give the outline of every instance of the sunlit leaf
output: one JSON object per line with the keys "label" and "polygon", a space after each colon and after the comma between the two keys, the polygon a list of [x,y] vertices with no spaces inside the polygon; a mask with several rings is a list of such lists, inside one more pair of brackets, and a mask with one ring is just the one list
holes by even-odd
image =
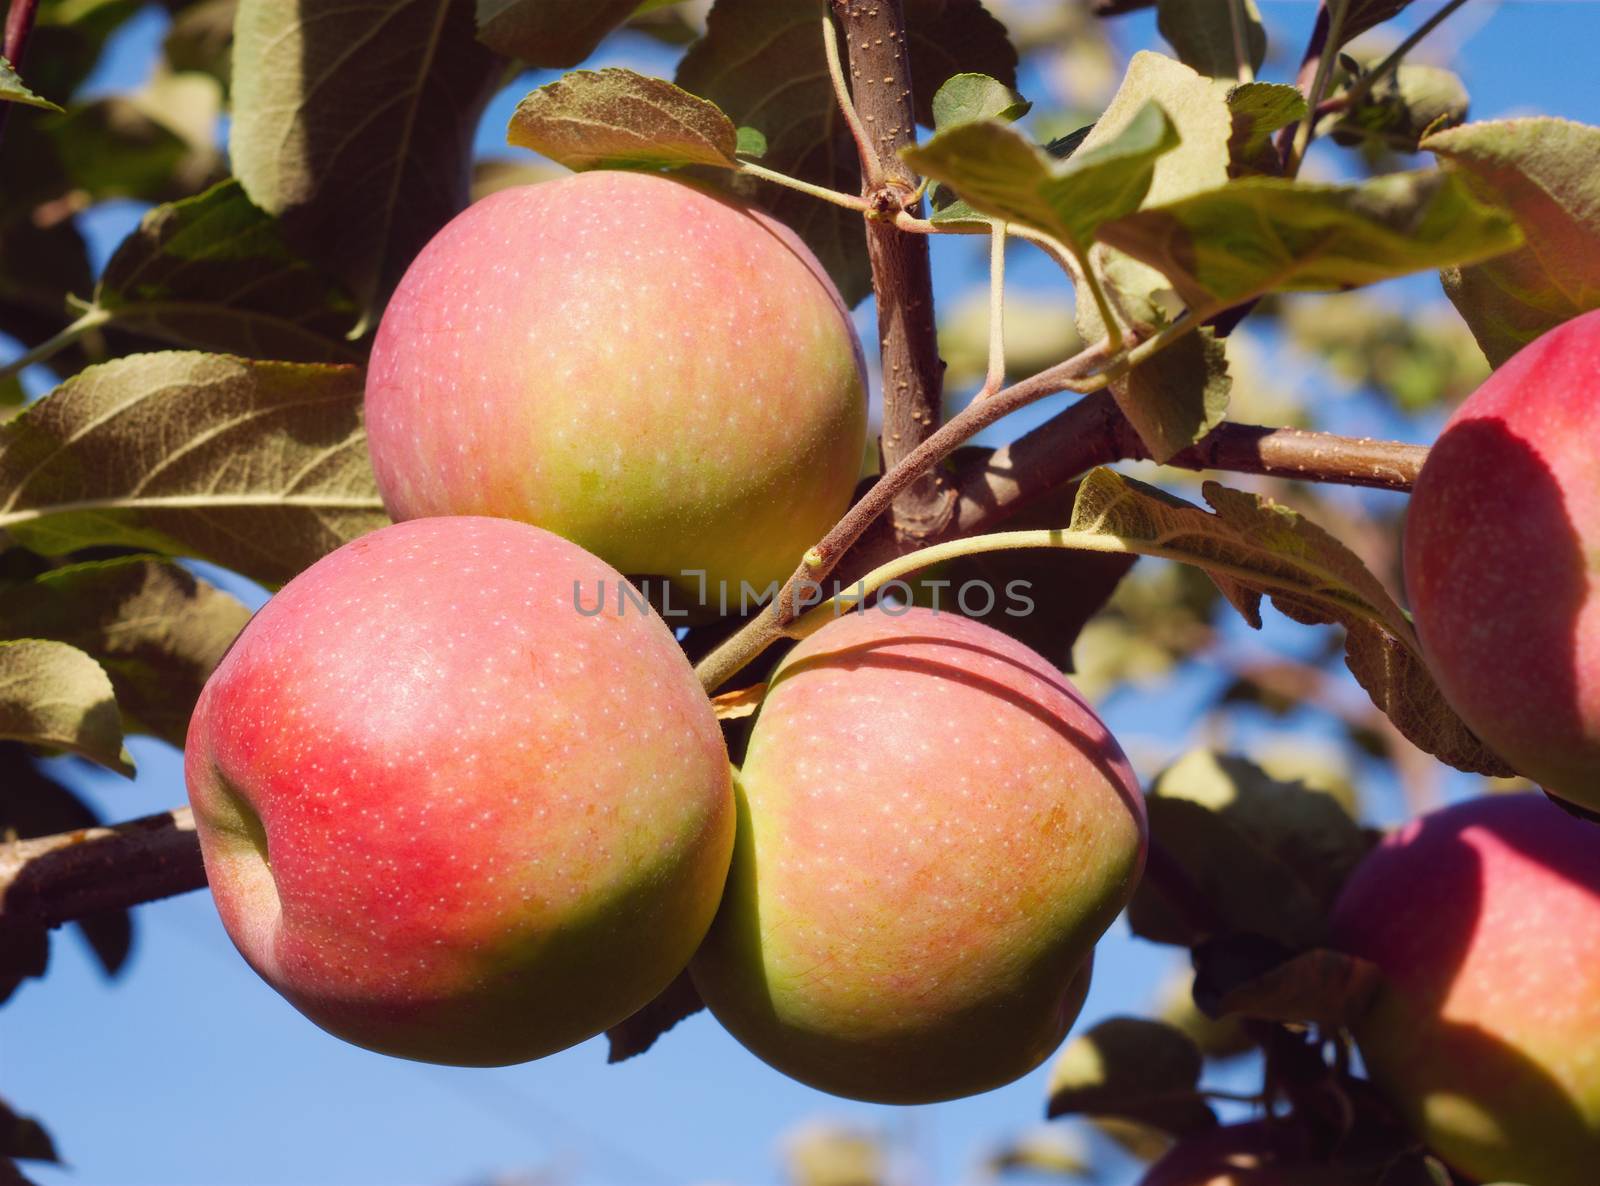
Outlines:
{"label": "sunlit leaf", "polygon": [[104,670],[89,655],[64,643],[34,639],[0,641],[0,737],[46,748],[68,750],[131,777],[133,765],[123,746],[121,725],[112,685]]}
{"label": "sunlit leaf", "polygon": [[36,94],[25,85],[11,64],[4,56],[0,56],[0,102],[11,102],[56,111],[63,110],[60,106]]}
{"label": "sunlit leaf", "polygon": [[1216,1126],[1215,1114],[1197,1089],[1204,1060],[1188,1036],[1162,1022],[1139,1018],[1113,1016],[1071,1039],[1050,1068],[1048,1116],[1075,1114],[1118,1117],[1148,1125],[1179,1137]]}
{"label": "sunlit leaf", "polygon": [[953,75],[940,88],[932,99],[932,112],[935,128],[941,131],[962,124],[992,119],[1010,122],[1022,118],[1032,105],[1012,88],[987,75],[969,72]]}
{"label": "sunlit leaf", "polygon": [[1255,82],[1231,88],[1226,96],[1232,125],[1228,147],[1231,176],[1259,173],[1273,175],[1281,172],[1279,160],[1272,138],[1277,131],[1304,118],[1308,112],[1306,100],[1298,88],[1283,84]]}

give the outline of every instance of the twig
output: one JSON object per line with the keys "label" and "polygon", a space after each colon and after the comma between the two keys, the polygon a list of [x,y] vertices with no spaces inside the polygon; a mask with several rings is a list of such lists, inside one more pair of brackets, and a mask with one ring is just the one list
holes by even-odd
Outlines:
{"label": "twig", "polygon": [[1449,0],[1443,6],[1425,20],[1376,66],[1356,81],[1342,98],[1345,106],[1353,108],[1387,75],[1397,69],[1407,55],[1451,14],[1464,5],[1465,0]]}
{"label": "twig", "polygon": [[[1300,84],[1305,94],[1309,111],[1315,112],[1323,99],[1342,41],[1345,18],[1350,0],[1324,0],[1312,41],[1302,66]],[[1284,159],[1284,176],[1292,178],[1297,175],[1316,123],[1309,115],[1293,127],[1293,135],[1288,152]],[[1308,90],[1303,82],[1306,70],[1314,61],[1314,71]],[[1319,34],[1323,43],[1317,44]]]}
{"label": "twig", "polygon": [[[900,149],[915,143],[915,115],[902,0],[830,0],[845,35],[851,89],[866,137],[863,162],[864,193],[877,215],[866,220],[866,232],[877,310],[883,381],[882,458],[885,473],[895,467],[938,429],[942,419],[943,363],[939,356],[928,244],[922,236],[899,233],[894,223],[898,215],[921,215],[919,180],[899,156]],[[892,530],[901,547],[910,548],[946,523],[953,501],[940,474],[929,471],[901,492],[893,507]]]}
{"label": "twig", "polygon": [[99,912],[124,908],[201,888],[206,882],[191,812],[185,807],[111,827],[96,827],[0,845],[0,916],[7,925],[52,927]]}
{"label": "twig", "polygon": [[1237,78],[1240,84],[1247,84],[1254,81],[1254,69],[1250,59],[1247,36],[1248,17],[1245,6],[1245,0],[1229,0],[1229,12],[1236,66]]}

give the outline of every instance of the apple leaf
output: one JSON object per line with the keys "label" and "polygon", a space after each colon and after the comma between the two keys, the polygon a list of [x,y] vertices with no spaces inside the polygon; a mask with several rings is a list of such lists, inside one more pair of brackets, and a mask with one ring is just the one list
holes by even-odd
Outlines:
{"label": "apple leaf", "polygon": [[0,640],[0,738],[21,741],[32,746],[69,750],[131,778],[134,767],[123,745],[119,714],[111,682],[105,671],[89,655],[64,643],[38,639]]}
{"label": "apple leaf", "polygon": [[1378,81],[1355,106],[1347,107],[1330,131],[1335,141],[1349,147],[1368,141],[1397,152],[1414,153],[1419,150],[1419,141],[1425,134],[1459,124],[1466,118],[1470,98],[1458,74],[1432,65],[1405,63]]}
{"label": "apple leaf", "polygon": [[1446,268],[1443,275],[1445,290],[1469,326],[1491,364],[1497,366],[1526,344],[1559,323],[1600,306],[1600,128],[1554,118],[1536,117],[1474,123],[1427,136],[1421,143],[1511,210],[1526,240],[1520,249],[1476,265]]}
{"label": "apple leaf", "polygon": [[983,1160],[984,1180],[998,1180],[1017,1173],[1041,1180],[1095,1180],[1093,1162],[1082,1133],[1066,1126],[1043,1125],[1020,1134],[991,1151]]}
{"label": "apple leaf", "polygon": [[1150,831],[1166,865],[1163,877],[1145,877],[1128,911],[1134,933],[1155,942],[1188,947],[1215,935],[1242,932],[1267,937],[1293,951],[1322,942],[1328,913],[1346,876],[1371,846],[1365,834],[1334,796],[1299,783],[1276,780],[1243,757],[1194,750],[1158,776],[1145,795]]}
{"label": "apple leaf", "polygon": [[387,523],[367,454],[361,415],[363,376],[358,368],[254,361],[202,353],[169,352],[131,356],[86,369],[0,427],[0,528],[24,546],[47,555],[95,545],[115,545],[211,559],[266,584],[279,584],[340,544]]}
{"label": "apple leaf", "polygon": [[1013,122],[1027,113],[1033,105],[1012,88],[987,75],[969,72],[952,75],[934,94],[931,105],[934,128],[941,131],[963,124],[989,120]]}
{"label": "apple leaf", "polygon": [[[1393,18],[1406,8],[1412,0],[1347,0],[1345,15],[1341,31],[1340,45],[1327,47],[1323,52],[1328,53],[1336,51],[1370,29]],[[1325,10],[1319,17],[1319,21],[1327,21],[1327,14]]]}
{"label": "apple leaf", "polygon": [[16,1113],[4,1100],[0,1100],[0,1156],[60,1164],[60,1159],[51,1136],[35,1119]]}
{"label": "apple leaf", "polygon": [[1346,629],[1346,662],[1362,687],[1412,743],[1459,769],[1495,775],[1509,775],[1511,768],[1484,746],[1446,703],[1425,664],[1409,620],[1372,573],[1344,544],[1300,515],[1269,500],[1208,481],[1201,488],[1214,513],[1101,467],[1082,480],[1070,530],[1115,539],[1129,551],[1180,560],[1201,567],[1252,626],[1260,627],[1260,598],[1270,596],[1280,612],[1304,624],[1341,623]]}
{"label": "apple leaf", "polygon": [[575,66],[589,56],[607,35],[627,21],[641,7],[638,0],[476,0],[478,37],[497,53],[539,68],[565,68]]}
{"label": "apple leaf", "polygon": [[681,168],[693,165],[737,169],[738,134],[734,125],[716,105],[666,81],[615,67],[594,71],[573,71],[531,93],[519,103],[510,121],[507,137],[511,144],[537,151],[572,170]]}
{"label": "apple leaf", "polygon": [[375,317],[410,261],[440,227],[467,204],[473,136],[482,111],[501,79],[501,61],[477,40],[470,0],[303,0],[288,7],[279,0],[240,0],[235,29],[229,149],[235,172],[254,204],[281,219],[285,236],[303,255],[322,264],[351,291],[367,323]]}
{"label": "apple leaf", "polygon": [[1238,2],[1245,16],[1244,41],[1251,71],[1259,70],[1266,56],[1266,34],[1255,0],[1160,0],[1157,13],[1158,31],[1174,48],[1179,59],[1205,76],[1234,79],[1239,75],[1232,9],[1233,2]]}
{"label": "apple leaf", "polygon": [[1355,184],[1319,184],[1268,177],[1248,177],[1159,206],[1151,206],[1101,226],[1103,240],[1163,273],[1195,314],[1205,316],[1272,291],[1320,291],[1369,284],[1424,269],[1478,262],[1516,247],[1522,240],[1516,225],[1503,210],[1478,201],[1456,175],[1437,170],[1383,176]]}
{"label": "apple leaf", "polygon": [[279,360],[313,362],[357,361],[360,356],[344,337],[357,318],[353,303],[321,271],[292,252],[283,239],[279,224],[250,201],[237,181],[229,179],[200,194],[150,210],[109,260],[95,293],[94,304],[119,327],[180,346]]}
{"label": "apple leaf", "polygon": [[1306,117],[1308,110],[1306,99],[1297,87],[1283,84],[1252,82],[1231,88],[1227,94],[1232,128],[1228,146],[1230,176],[1240,176],[1254,173],[1275,175],[1281,172],[1280,163],[1272,138],[1277,131]]}
{"label": "apple leaf", "polygon": [[58,112],[63,110],[60,106],[36,94],[25,85],[11,64],[4,56],[0,54],[0,102],[12,102]]}
{"label": "apple leaf", "polygon": [[680,1021],[702,1010],[705,1006],[687,970],[682,972],[655,998],[629,1017],[606,1031],[609,1045],[607,1063],[616,1063],[643,1053],[652,1047],[657,1039]]}
{"label": "apple leaf", "polygon": [[1291,1024],[1316,1024],[1328,1027],[1346,1027],[1356,1023],[1372,1004],[1382,977],[1377,966],[1363,959],[1320,947],[1295,954],[1264,968],[1257,967],[1234,946],[1225,940],[1196,947],[1194,955],[1196,970],[1196,1000],[1207,1014],[1216,1017],[1240,1017]]}
{"label": "apple leaf", "polygon": [[181,748],[192,708],[208,676],[251,614],[236,598],[199,579],[172,561],[154,557],[134,556],[62,567],[0,590],[0,636],[46,638],[76,646],[98,660],[111,679],[127,730],[149,733]]}
{"label": "apple leaf", "polygon": [[1153,1127],[1176,1137],[1216,1127],[1217,1117],[1197,1088],[1204,1061],[1196,1045],[1184,1033],[1162,1022],[1143,1018],[1111,1017],[1073,1038],[1058,1056],[1050,1071],[1048,1117],[1072,1114],[1120,1118]]}
{"label": "apple leaf", "polygon": [[[835,101],[823,53],[820,24],[825,9],[813,0],[717,0],[707,18],[706,35],[692,46],[680,63],[675,82],[681,87],[716,104],[747,135],[760,135],[766,144],[759,158],[766,167],[839,192],[858,193],[861,184],[857,151]],[[1016,56],[1001,25],[975,0],[906,0],[904,7],[913,90],[919,120],[932,124],[932,97],[952,74],[977,70],[1010,87],[1015,84]],[[859,214],[747,176],[731,176],[728,186],[794,229],[815,253],[852,307],[871,292],[863,220]]]}
{"label": "apple leaf", "polygon": [[1156,158],[1178,146],[1177,130],[1159,105],[1152,102],[1118,135],[1092,149],[1085,147],[1064,161],[1053,158],[1007,124],[993,119],[962,124],[938,133],[926,143],[903,150],[902,157],[919,172],[949,186],[979,212],[1045,232],[1082,255],[1101,223],[1137,208],[1151,184]]}

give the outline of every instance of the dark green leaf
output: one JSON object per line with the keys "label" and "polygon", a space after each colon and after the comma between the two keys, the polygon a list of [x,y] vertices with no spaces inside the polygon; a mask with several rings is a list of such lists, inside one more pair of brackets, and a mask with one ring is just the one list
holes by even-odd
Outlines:
{"label": "dark green leaf", "polygon": [[1101,223],[1137,208],[1150,187],[1156,159],[1178,145],[1177,131],[1161,107],[1152,101],[1116,136],[1096,146],[1082,148],[1065,161],[1051,157],[1005,123],[991,120],[959,125],[937,134],[925,144],[904,150],[901,154],[914,169],[951,187],[975,209],[994,218],[1044,231],[1081,255],[1087,249]]}
{"label": "dark green leaf", "polygon": [[1304,118],[1308,113],[1307,101],[1297,87],[1283,84],[1253,82],[1235,87],[1228,92],[1227,100],[1232,122],[1232,131],[1228,146],[1231,177],[1255,173],[1273,175],[1281,172],[1279,159],[1272,138],[1277,131]]}
{"label": "dark green leaf", "polygon": [[353,304],[323,273],[288,249],[277,222],[253,205],[237,181],[228,180],[199,195],[152,209],[112,256],[97,287],[95,302],[118,326],[177,345],[260,358],[312,362],[355,361],[357,353],[344,338],[357,316]]}
{"label": "dark green leaf", "polygon": [[1225,939],[1198,946],[1194,954],[1197,973],[1196,1000],[1214,1017],[1239,1017],[1290,1024],[1314,1024],[1326,1027],[1348,1027],[1356,1023],[1371,1006],[1382,978],[1376,964],[1332,950],[1317,948],[1254,966],[1241,953],[1237,939],[1232,954],[1227,951],[1231,940]]}
{"label": "dark green leaf", "polygon": [[363,381],[359,368],[259,362],[217,355],[174,352],[133,356],[87,369],[0,428],[0,526],[26,547],[51,555],[105,543],[212,559],[266,584],[282,583],[331,549],[386,522],[368,457],[361,417]]}
{"label": "dark green leaf", "polygon": [[1255,0],[1160,0],[1158,7],[1158,29],[1184,63],[1207,76],[1233,79],[1240,75],[1232,13],[1233,4],[1237,2],[1245,15],[1244,42],[1248,64],[1252,73],[1261,67],[1266,54],[1266,35]]}
{"label": "dark green leaf", "polygon": [[605,36],[628,20],[640,6],[639,0],[476,0],[477,32],[483,42],[498,53],[536,67],[565,68],[577,65],[590,55]]}
{"label": "dark green leaf", "polygon": [[1510,208],[1526,240],[1520,249],[1474,266],[1448,268],[1444,274],[1444,287],[1492,364],[1498,366],[1524,345],[1556,325],[1600,305],[1600,128],[1552,118],[1540,117],[1474,123],[1427,137],[1422,146],[1458,168],[1495,200]]}
{"label": "dark green leaf", "polygon": [[678,168],[697,165],[736,170],[737,132],[732,122],[714,104],[665,81],[618,67],[595,71],[574,71],[532,92],[521,101],[511,119],[506,138],[513,145],[532,149],[573,170]]}
{"label": "dark green leaf", "polygon": [[975,73],[960,73],[949,77],[932,99],[932,113],[935,127],[942,131],[957,125],[991,119],[1012,122],[1026,114],[1032,105],[1013,89],[986,75]]}
{"label": "dark green leaf", "polygon": [[1430,65],[1405,63],[1376,83],[1355,106],[1346,109],[1330,131],[1336,140],[1348,146],[1370,140],[1397,152],[1418,152],[1419,141],[1429,130],[1438,131],[1463,122],[1468,112],[1469,96],[1458,75],[1448,70]]}
{"label": "dark green leaf", "polygon": [[1216,1116],[1197,1088],[1204,1060],[1188,1036],[1162,1022],[1133,1017],[1114,1017],[1098,1024],[1069,1041],[1050,1071],[1048,1116],[1079,1114],[1129,1119],[1179,1137],[1216,1126]]}
{"label": "dark green leaf", "polygon": [[66,644],[47,640],[23,639],[0,641],[0,739],[10,739],[45,748],[70,750],[131,778],[133,765],[122,744],[122,729],[112,686],[106,673],[90,656]]}
{"label": "dark green leaf", "polygon": [[1479,262],[1518,246],[1522,236],[1506,212],[1476,200],[1456,176],[1437,171],[1387,175],[1356,184],[1320,184],[1252,176],[1160,206],[1150,207],[1106,223],[1100,230],[1103,240],[1164,273],[1191,309],[1204,316],[1271,291],[1315,291],[1359,286],[1429,268]]}
{"label": "dark green leaf", "polygon": [[127,730],[151,733],[176,746],[183,746],[190,713],[206,679],[249,617],[251,612],[235,598],[198,579],[172,561],[138,556],[62,567],[0,592],[0,636],[47,638],[73,645],[97,659],[110,676]]}
{"label": "dark green leaf", "polygon": [[0,1101],[0,1156],[29,1160],[37,1160],[56,1163],[60,1160],[52,1139],[46,1130],[35,1119],[17,1114],[5,1101]]}
{"label": "dark green leaf", "polygon": [[231,59],[234,23],[239,0],[198,0],[198,2],[186,3],[174,13],[163,45],[167,61],[173,70],[202,72],[212,76],[226,88],[231,79]]}
{"label": "dark green leaf", "polygon": [[501,62],[477,39],[469,0],[303,0],[290,7],[277,0],[241,0],[236,23],[233,62],[233,118],[229,144],[234,170],[255,205],[280,218],[288,241],[347,285],[368,320],[375,317],[412,258],[467,203],[473,135],[484,106],[501,79]]}

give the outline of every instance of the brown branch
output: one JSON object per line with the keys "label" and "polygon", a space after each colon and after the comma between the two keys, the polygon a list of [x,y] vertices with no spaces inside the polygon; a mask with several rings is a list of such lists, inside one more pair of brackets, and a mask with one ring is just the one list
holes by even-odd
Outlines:
{"label": "brown branch", "polygon": [[[902,209],[920,218],[921,202],[908,203],[919,182],[897,153],[915,142],[915,117],[902,0],[831,0],[831,6],[844,32],[851,94],[876,160],[863,162],[864,194],[881,216],[866,219],[866,233],[876,299],[883,382],[882,464],[887,473],[939,428],[942,417],[943,364],[938,352],[929,249],[925,236],[900,232],[889,219]],[[897,497],[893,509],[894,534],[906,551],[946,524],[954,502],[941,473],[935,469],[922,475]]]}
{"label": "brown branch", "polygon": [[192,815],[187,807],[109,827],[88,828],[0,845],[0,919],[7,927],[30,926],[51,927],[103,911],[121,909],[204,887],[206,881]]}

